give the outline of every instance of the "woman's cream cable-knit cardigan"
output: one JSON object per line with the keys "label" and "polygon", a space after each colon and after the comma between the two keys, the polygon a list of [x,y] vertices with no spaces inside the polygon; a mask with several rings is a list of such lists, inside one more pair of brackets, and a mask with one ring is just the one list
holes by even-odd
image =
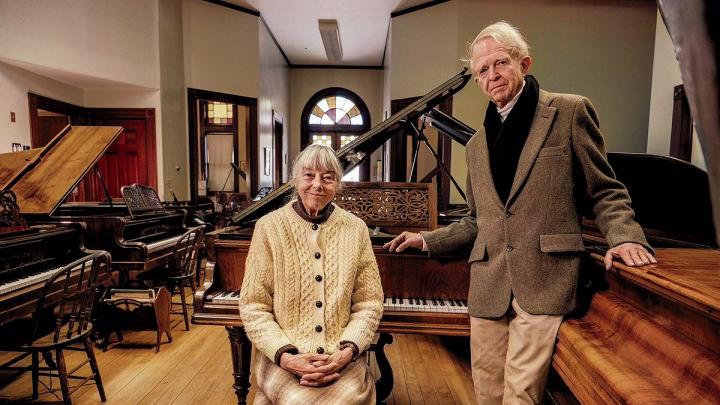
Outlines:
{"label": "woman's cream cable-knit cardigan", "polygon": [[365,223],[337,205],[327,221],[314,228],[313,224],[301,218],[294,210],[292,202],[260,219],[256,224],[248,256],[240,298],[240,313],[245,330],[253,345],[273,361],[277,350],[289,344],[295,345],[301,353],[332,353],[337,350],[340,342],[349,341],[355,343],[362,352],[369,347],[383,312],[383,292],[376,262]]}

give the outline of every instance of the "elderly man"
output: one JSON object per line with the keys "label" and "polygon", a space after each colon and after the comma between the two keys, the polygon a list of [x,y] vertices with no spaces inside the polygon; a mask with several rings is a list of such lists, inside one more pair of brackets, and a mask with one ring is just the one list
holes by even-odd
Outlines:
{"label": "elderly man", "polygon": [[409,247],[420,248],[434,255],[472,245],[469,308],[471,327],[471,356],[476,397],[479,404],[518,403],[541,403],[557,332],[563,316],[574,308],[579,267],[584,248],[581,236],[581,205],[588,204],[594,212],[595,220],[610,246],[605,258],[606,266],[610,267],[614,256],[633,266],[656,263],[640,226],[635,222],[627,190],[615,177],[607,161],[596,114],[589,100],[581,96],[550,93],[540,89],[537,79],[527,74],[532,63],[527,44],[518,30],[505,22],[497,22],[481,31],[470,46],[470,68],[482,90],[490,99],[483,126],[467,144],[466,153],[468,172],[467,189],[469,214],[460,222],[432,232],[403,233],[385,246],[391,251],[401,251]]}

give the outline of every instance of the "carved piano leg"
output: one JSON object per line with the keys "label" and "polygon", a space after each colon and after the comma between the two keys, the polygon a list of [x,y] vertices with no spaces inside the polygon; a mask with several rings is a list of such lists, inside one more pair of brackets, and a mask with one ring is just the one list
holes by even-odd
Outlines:
{"label": "carved piano leg", "polygon": [[375,355],[380,375],[380,376],[376,382],[376,395],[377,403],[382,403],[389,396],[392,391],[394,383],[392,368],[388,359],[384,351],[384,346],[393,342],[392,334],[381,332],[377,342],[374,346]]}
{"label": "carved piano leg", "polygon": [[247,405],[246,399],[249,389],[251,348],[251,344],[243,328],[234,326],[229,326],[225,328],[228,332],[231,347],[233,366],[233,372],[234,382],[233,387],[238,398],[238,405]]}

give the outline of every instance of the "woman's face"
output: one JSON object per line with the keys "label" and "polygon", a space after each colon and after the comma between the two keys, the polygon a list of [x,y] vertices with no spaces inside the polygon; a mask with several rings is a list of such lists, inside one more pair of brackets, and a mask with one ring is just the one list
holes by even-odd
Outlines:
{"label": "woman's face", "polygon": [[306,210],[311,215],[315,215],[334,199],[339,179],[338,180],[334,172],[324,170],[308,168],[303,168],[299,173],[297,180],[297,185],[298,195]]}

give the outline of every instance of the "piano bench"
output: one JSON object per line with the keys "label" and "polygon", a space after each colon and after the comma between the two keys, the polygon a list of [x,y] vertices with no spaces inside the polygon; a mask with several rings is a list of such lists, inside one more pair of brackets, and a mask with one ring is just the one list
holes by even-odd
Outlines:
{"label": "piano bench", "polygon": [[170,294],[164,286],[157,289],[111,289],[101,301],[101,311],[98,332],[103,338],[103,351],[106,351],[112,332],[117,333],[119,341],[123,341],[121,330],[156,330],[156,352],[160,351],[160,344],[163,333],[168,337],[168,343],[172,341],[170,326]]}
{"label": "piano bench", "polygon": [[720,372],[720,356],[701,347],[657,322],[649,315],[637,309],[612,292],[606,291],[595,294],[590,311],[582,318],[565,320],[560,327],[555,352],[552,363],[554,368],[579,401],[584,404],[615,404],[641,403],[686,404],[715,403],[720,396],[720,382],[716,379]]}

